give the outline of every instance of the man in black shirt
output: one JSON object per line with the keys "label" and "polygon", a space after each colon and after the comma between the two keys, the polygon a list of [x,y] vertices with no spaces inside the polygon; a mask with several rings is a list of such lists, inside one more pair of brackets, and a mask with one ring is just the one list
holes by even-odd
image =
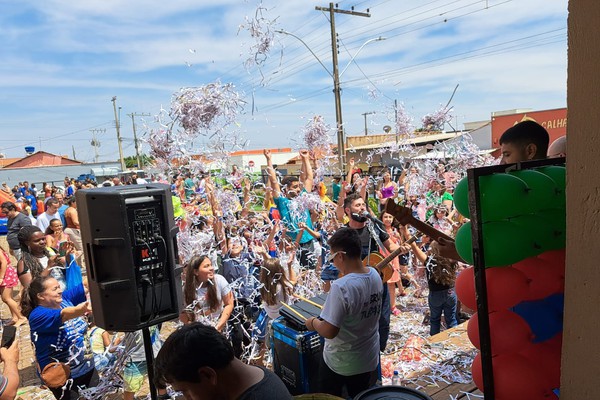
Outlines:
{"label": "man in black shirt", "polygon": [[182,392],[186,399],[220,399],[261,400],[265,399],[282,400],[292,399],[291,395],[279,377],[272,372],[264,368],[248,365],[235,358],[233,348],[226,337],[219,333],[215,328],[198,323],[193,323],[184,326],[169,336],[162,347],[155,361],[155,379],[158,387],[163,387],[167,384],[171,384],[174,390]]}
{"label": "man in black shirt", "polygon": [[[347,226],[356,230],[361,240],[361,259],[366,258],[370,253],[379,251],[378,241],[373,238],[367,224],[374,223],[373,229],[380,241],[389,252],[396,250],[398,246],[390,241],[390,238],[382,225],[378,222],[373,222],[364,215],[367,211],[367,206],[360,194],[356,193],[351,193],[344,200],[344,212],[350,219]],[[382,308],[379,324],[380,344],[380,350],[384,352],[389,335],[389,331],[391,308],[387,284],[384,284]],[[406,246],[404,253],[406,253],[410,250],[410,246]]]}
{"label": "man in black shirt", "polygon": [[7,241],[11,251],[17,261],[20,259],[21,253],[20,244],[17,238],[18,233],[22,227],[32,225],[30,218],[23,213],[19,212],[15,204],[11,202],[5,202],[0,205],[3,214],[7,215],[8,219],[7,228],[8,226]]}

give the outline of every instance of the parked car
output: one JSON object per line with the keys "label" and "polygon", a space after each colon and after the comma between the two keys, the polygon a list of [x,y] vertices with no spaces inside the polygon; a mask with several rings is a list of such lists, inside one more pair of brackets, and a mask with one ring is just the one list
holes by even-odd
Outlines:
{"label": "parked car", "polygon": [[82,174],[78,176],[77,181],[84,182],[89,179],[90,180],[95,181],[96,179],[95,175],[93,174]]}

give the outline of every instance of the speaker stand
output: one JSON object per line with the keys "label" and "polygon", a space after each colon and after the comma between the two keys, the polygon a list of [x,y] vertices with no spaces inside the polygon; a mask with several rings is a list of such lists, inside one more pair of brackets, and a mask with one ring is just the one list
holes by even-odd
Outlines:
{"label": "speaker stand", "polygon": [[147,367],[147,371],[148,375],[149,385],[151,400],[158,400],[157,391],[154,381],[154,367],[153,365],[154,361],[154,357],[151,337],[149,327],[143,327],[142,330],[144,345]]}

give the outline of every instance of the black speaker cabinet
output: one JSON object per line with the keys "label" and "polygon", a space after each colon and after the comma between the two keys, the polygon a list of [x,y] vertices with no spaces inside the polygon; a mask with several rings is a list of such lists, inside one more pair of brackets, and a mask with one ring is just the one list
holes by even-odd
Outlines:
{"label": "black speaker cabinet", "polygon": [[76,191],[76,200],[85,255],[88,282],[95,323],[106,330],[123,331],[134,331],[178,317],[181,304],[181,267],[176,264],[177,253],[176,236],[178,229],[174,222],[170,186],[162,184],[146,184],[97,188]]}

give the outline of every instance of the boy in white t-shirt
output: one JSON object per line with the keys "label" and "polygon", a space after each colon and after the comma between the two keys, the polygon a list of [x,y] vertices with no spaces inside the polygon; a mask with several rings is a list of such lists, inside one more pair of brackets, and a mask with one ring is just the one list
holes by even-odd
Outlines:
{"label": "boy in white t-shirt", "polygon": [[326,339],[319,374],[319,392],[341,396],[345,386],[349,396],[353,397],[372,386],[376,380],[379,361],[379,336],[378,327],[383,295],[383,283],[378,273],[372,268],[363,267],[361,260],[361,240],[355,229],[349,228],[341,228],[328,240],[331,250],[329,258],[344,276],[332,282],[330,291],[319,318],[309,318],[306,322],[307,328],[316,331]]}

